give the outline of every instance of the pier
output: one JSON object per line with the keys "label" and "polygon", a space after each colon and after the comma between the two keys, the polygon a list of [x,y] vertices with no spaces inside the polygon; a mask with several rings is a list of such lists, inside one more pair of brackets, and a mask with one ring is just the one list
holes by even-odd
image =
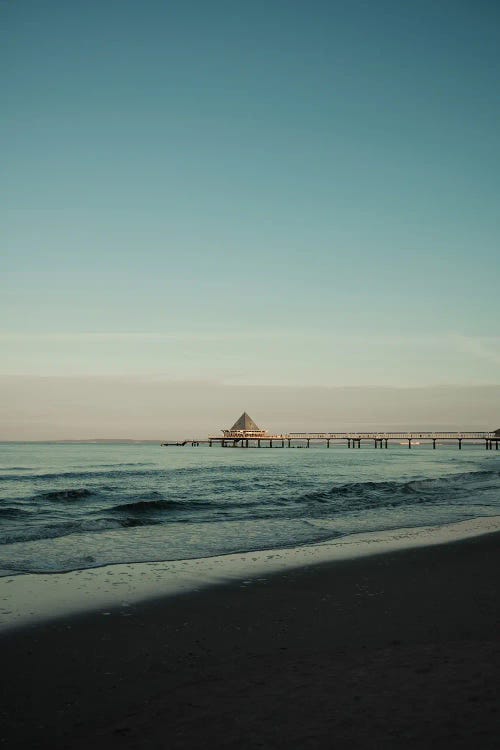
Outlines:
{"label": "pier", "polygon": [[467,443],[484,443],[486,450],[498,450],[500,439],[500,429],[493,431],[438,432],[434,431],[390,432],[383,431],[371,432],[294,432],[282,434],[270,434],[265,430],[260,429],[245,412],[230,429],[222,430],[222,435],[212,435],[205,439],[188,439],[161,443],[165,446],[198,446],[204,444],[210,446],[219,446],[225,448],[310,448],[311,443],[324,443],[328,449],[331,445],[344,443],[348,449],[360,449],[362,444],[372,446],[376,449],[388,449],[390,442],[407,445],[409,449],[423,443],[431,443],[434,450],[440,442],[455,442],[460,450]]}

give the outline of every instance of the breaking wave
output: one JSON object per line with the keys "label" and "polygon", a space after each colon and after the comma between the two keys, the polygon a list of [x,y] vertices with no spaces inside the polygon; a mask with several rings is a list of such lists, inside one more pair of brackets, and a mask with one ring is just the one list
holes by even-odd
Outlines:
{"label": "breaking wave", "polygon": [[154,521],[129,518],[124,519],[108,518],[98,518],[71,522],[36,526],[29,528],[24,527],[19,529],[14,529],[2,536],[2,544],[10,544],[22,542],[29,542],[54,539],[74,534],[107,532],[115,530],[141,526],[150,526],[155,525]]}
{"label": "breaking wave", "polygon": [[471,491],[494,489],[498,484],[500,471],[480,471],[449,475],[445,477],[404,481],[378,481],[352,482],[336,485],[325,491],[315,491],[301,495],[295,501],[299,503],[304,502],[311,504],[328,505],[331,511],[354,510],[386,507],[393,508],[404,505],[430,504],[470,497]]}

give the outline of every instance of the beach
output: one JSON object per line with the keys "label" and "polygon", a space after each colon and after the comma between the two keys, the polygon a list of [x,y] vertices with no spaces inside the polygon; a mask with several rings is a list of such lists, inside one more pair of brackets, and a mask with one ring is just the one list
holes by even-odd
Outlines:
{"label": "beach", "polygon": [[191,748],[206,747],[278,748],[495,747],[498,733],[499,598],[497,569],[500,533],[493,533],[465,540],[313,565],[103,611],[61,617],[8,631],[1,636],[2,658],[1,744],[9,748]]}

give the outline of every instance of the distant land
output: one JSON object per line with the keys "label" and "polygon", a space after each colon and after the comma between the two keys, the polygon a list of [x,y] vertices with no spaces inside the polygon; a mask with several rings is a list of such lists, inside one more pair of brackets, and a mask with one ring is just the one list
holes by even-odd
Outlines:
{"label": "distant land", "polygon": [[22,443],[33,444],[39,443],[58,444],[142,444],[157,444],[161,441],[158,439],[144,439],[122,438],[109,438],[105,439],[101,438],[98,439],[86,438],[80,439],[50,439],[28,440],[0,440],[0,444]]}

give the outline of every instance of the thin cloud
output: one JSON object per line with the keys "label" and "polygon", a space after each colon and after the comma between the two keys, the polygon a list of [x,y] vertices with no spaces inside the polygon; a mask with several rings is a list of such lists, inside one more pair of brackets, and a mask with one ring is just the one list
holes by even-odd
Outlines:
{"label": "thin cloud", "polygon": [[8,343],[37,342],[59,342],[63,343],[84,342],[96,342],[160,343],[172,341],[226,341],[246,339],[259,339],[263,337],[271,338],[283,334],[275,331],[246,331],[242,332],[224,332],[220,333],[202,332],[80,332],[71,333],[55,332],[34,333],[30,332],[0,332],[0,341]]}

